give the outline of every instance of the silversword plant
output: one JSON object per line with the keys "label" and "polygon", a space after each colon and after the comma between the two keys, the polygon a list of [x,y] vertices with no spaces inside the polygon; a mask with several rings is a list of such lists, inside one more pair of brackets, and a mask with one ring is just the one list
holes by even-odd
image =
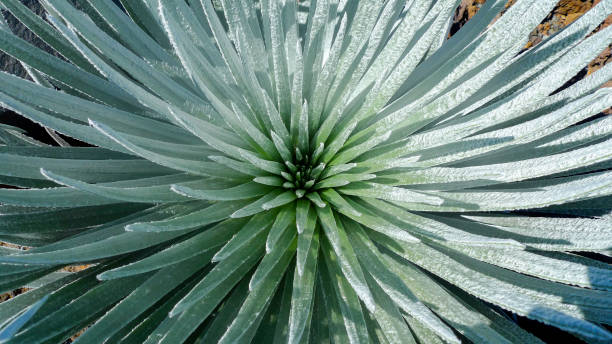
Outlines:
{"label": "silversword plant", "polygon": [[[566,83],[612,42],[612,27],[591,33],[612,11],[612,0],[603,0],[576,21],[528,51],[523,50],[530,32],[553,9],[557,0],[519,0],[498,18],[507,0],[490,0],[450,39],[447,32],[458,0],[219,0],[121,0],[121,7],[109,0],[42,0],[46,18],[38,17],[17,0],[0,0],[0,4],[60,55],[50,55],[15,36],[4,22],[0,29],[0,49],[20,61],[33,81],[0,72],[0,105],[43,125],[60,145],[48,147],[9,125],[0,126],[0,183],[16,187],[0,189],[0,240],[29,249],[0,248],[1,291],[27,286],[33,289],[0,304],[0,343],[60,343],[86,327],[76,343],[487,343],[542,343],[509,318],[512,313],[552,325],[591,343],[611,343],[612,335],[603,325],[612,324],[612,268],[601,259],[612,254],[612,139],[612,117],[593,117],[612,105],[612,90],[599,88],[612,77],[612,63],[568,87]],[[69,147],[60,134],[88,143],[91,147]],[[67,273],[64,266],[89,265],[88,269]]]}

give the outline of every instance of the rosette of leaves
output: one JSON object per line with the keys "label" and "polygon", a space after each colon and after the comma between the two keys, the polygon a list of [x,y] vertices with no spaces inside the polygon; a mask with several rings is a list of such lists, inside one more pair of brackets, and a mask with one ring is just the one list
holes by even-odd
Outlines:
{"label": "rosette of leaves", "polygon": [[[612,117],[593,117],[612,104],[612,90],[599,88],[612,76],[612,63],[568,87],[561,87],[612,42],[612,27],[590,34],[612,11],[612,1],[603,0],[575,22],[532,49],[523,51],[529,32],[552,10],[556,0],[519,0],[495,21],[506,0],[488,0],[473,19],[448,39],[448,27],[458,0],[313,0],[309,2],[229,0],[121,0],[122,7],[106,0],[43,0],[47,18],[37,17],[16,0],[0,0],[1,4],[60,55],[56,58],[14,36],[5,25],[0,32],[0,48],[20,61],[30,73],[31,81],[0,72],[0,104],[48,128],[61,146],[46,146],[9,126],[1,126],[0,181],[17,189],[0,189],[0,240],[29,247],[26,251],[2,247],[0,271],[2,291],[27,285],[31,290],[0,305],[5,343],[59,343],[85,327],[77,343],[441,343],[541,343],[509,318],[510,312],[563,329],[591,343],[612,341],[604,325],[612,322],[612,269],[599,258],[611,255]],[[58,133],[89,143],[91,147],[68,147]],[[63,266],[89,264],[90,268],[74,273],[62,271]]]}

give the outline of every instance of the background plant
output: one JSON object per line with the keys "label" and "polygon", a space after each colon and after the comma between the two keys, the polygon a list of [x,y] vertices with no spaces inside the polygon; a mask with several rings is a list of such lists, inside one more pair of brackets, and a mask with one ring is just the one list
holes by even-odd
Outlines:
{"label": "background plant", "polygon": [[[612,41],[610,27],[585,38],[612,10],[611,1],[602,1],[574,23],[528,52],[521,52],[529,33],[555,5],[554,1],[520,0],[490,26],[506,1],[487,1],[475,17],[447,41],[448,23],[457,1],[317,1],[307,5],[286,1],[123,1],[125,13],[107,0],[76,1],[80,11],[64,0],[44,1],[50,25],[13,0],[0,0],[1,4],[64,57],[56,58],[16,38],[5,26],[0,31],[0,48],[26,65],[35,83],[2,73],[1,104],[53,130],[96,146],[89,148],[43,146],[8,125],[1,128],[0,182],[24,189],[0,191],[0,240],[33,247],[26,252],[3,248],[0,269],[3,291],[30,283],[37,288],[0,305],[3,340],[13,343],[60,342],[85,326],[92,325],[78,340],[84,343],[107,342],[353,342],[539,342],[496,310],[504,309],[556,326],[591,342],[608,342],[612,337],[600,324],[609,324],[612,310],[610,266],[571,252],[609,255],[612,242],[610,219],[610,119],[591,117],[611,105],[610,90],[598,88],[611,78],[609,65],[570,87],[552,94]],[[92,262],[93,266],[77,273],[58,272],[62,266]]]}

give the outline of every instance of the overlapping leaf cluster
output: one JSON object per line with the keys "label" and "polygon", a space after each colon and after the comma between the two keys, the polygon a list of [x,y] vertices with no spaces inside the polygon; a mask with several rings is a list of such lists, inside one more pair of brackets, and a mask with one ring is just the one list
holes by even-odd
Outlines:
{"label": "overlapping leaf cluster", "polygon": [[[612,104],[612,90],[598,88],[612,77],[612,64],[555,93],[612,41],[612,27],[590,34],[612,11],[612,1],[603,0],[575,22],[529,51],[522,51],[530,31],[550,12],[556,0],[519,0],[492,24],[506,0],[488,0],[468,24],[447,40],[447,29],[458,0],[313,0],[301,3],[290,0],[174,0],[121,0],[122,8],[107,0],[41,0],[48,14],[43,20],[16,0],[0,0],[0,4],[63,57],[54,57],[16,37],[5,24],[0,29],[0,49],[21,61],[34,82],[0,72],[0,104],[46,127],[62,146],[48,146],[29,138],[13,126],[0,126],[0,183],[19,187],[0,190],[0,241],[32,247],[26,251],[0,247],[0,286],[3,291],[29,284],[33,289],[0,305],[1,343],[58,343],[86,326],[77,343],[179,343],[183,342],[332,343],[540,343],[537,338],[518,327],[501,309],[553,325],[591,342],[611,342],[612,336],[602,325],[612,322],[612,268],[575,251],[611,256],[612,117],[591,118]],[[57,132],[96,146],[85,148],[69,147]],[[87,270],[69,274],[60,268],[75,264],[92,264]]]}

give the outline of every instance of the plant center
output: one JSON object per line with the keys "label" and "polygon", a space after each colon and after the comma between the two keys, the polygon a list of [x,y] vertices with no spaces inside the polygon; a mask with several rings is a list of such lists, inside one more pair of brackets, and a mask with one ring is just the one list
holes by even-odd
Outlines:
{"label": "plant center", "polygon": [[300,149],[296,147],[295,150],[293,161],[285,161],[286,170],[281,173],[285,181],[283,184],[283,188],[295,190],[296,194],[299,198],[303,197],[310,190],[314,188],[325,166],[324,164],[315,165],[317,156],[303,153]]}

